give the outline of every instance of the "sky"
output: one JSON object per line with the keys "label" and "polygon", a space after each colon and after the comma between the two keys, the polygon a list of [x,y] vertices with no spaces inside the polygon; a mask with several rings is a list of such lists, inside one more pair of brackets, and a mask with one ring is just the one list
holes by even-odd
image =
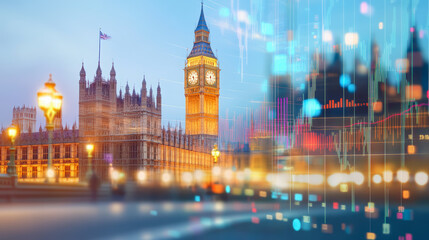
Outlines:
{"label": "sky", "polygon": [[[0,67],[1,77],[0,100],[0,124],[5,127],[11,123],[13,106],[36,106],[36,94],[51,73],[58,90],[64,95],[63,124],[71,125],[78,120],[78,90],[79,72],[83,61],[88,80],[92,81],[96,70],[98,58],[98,28],[113,38],[101,42],[101,67],[106,80],[114,61],[119,86],[123,91],[127,82],[139,92],[144,74],[149,87],[156,88],[159,81],[162,91],[162,123],[184,124],[185,115],[184,78],[184,67],[187,54],[192,49],[195,29],[200,14],[201,4],[200,0],[128,1],[46,1],[18,1],[0,1]],[[356,55],[368,66],[370,43],[375,39],[380,46],[387,66],[393,66],[396,59],[403,57],[409,36],[410,19],[421,33],[422,46],[426,57],[428,24],[427,1],[409,0],[379,0],[375,1],[345,0],[275,0],[271,1],[257,0],[205,0],[204,5],[205,18],[210,30],[211,45],[219,60],[221,70],[220,81],[220,119],[231,119],[231,115],[239,115],[259,107],[266,97],[266,84],[271,75],[277,74],[276,63],[281,63],[281,75],[296,72],[307,73],[309,56],[318,48],[326,47],[328,59],[334,44],[344,44],[346,32],[355,32],[359,33],[359,44],[343,51],[348,72],[353,65],[351,60]],[[324,29],[332,32],[332,41],[321,41]],[[44,125],[43,115],[38,109],[37,126]],[[288,31],[293,31],[293,41],[288,40]],[[301,81],[297,73],[295,81]],[[379,29],[380,21],[385,25]],[[411,2],[413,12],[409,7]]]}
{"label": "sky", "polygon": [[[87,75],[87,79],[92,81],[96,70],[98,58],[98,28],[113,38],[101,42],[101,66],[103,75],[107,80],[113,60],[116,68],[118,86],[124,90],[127,81],[132,91],[134,85],[138,93],[145,74],[148,86],[152,86],[155,91],[159,81],[162,91],[162,120],[165,125],[170,121],[173,125],[185,119],[184,76],[183,70],[187,53],[192,49],[195,29],[199,18],[201,6],[200,1],[179,1],[167,0],[165,1],[1,1],[0,6],[0,44],[1,48],[0,67],[2,74],[2,87],[0,91],[1,104],[0,109],[0,123],[4,126],[8,126],[12,119],[12,107],[17,106],[36,106],[36,94],[51,73],[57,88],[64,96],[63,115],[63,124],[71,125],[78,120],[78,90],[79,72],[83,61]],[[232,104],[237,99],[244,98],[247,94],[246,89],[252,88],[251,84],[241,83],[239,71],[241,65],[237,37],[233,31],[225,31],[215,26],[219,13],[219,8],[227,6],[229,2],[220,3],[207,1],[205,5],[205,17],[211,32],[212,49],[217,53],[221,70],[221,109],[226,109],[227,104],[239,110],[246,105]],[[245,73],[254,76],[261,75],[261,71],[256,63],[254,68]],[[259,50],[256,42],[253,58],[263,53],[263,44],[261,40]],[[44,125],[43,115],[38,108],[37,126]]]}

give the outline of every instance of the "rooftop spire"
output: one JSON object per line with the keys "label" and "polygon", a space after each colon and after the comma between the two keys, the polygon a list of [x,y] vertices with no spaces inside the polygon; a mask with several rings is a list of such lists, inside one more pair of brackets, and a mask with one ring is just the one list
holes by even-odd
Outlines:
{"label": "rooftop spire", "polygon": [[203,8],[203,3],[201,6],[201,12],[197,27],[196,26],[195,33],[194,31],[195,35],[194,45],[191,52],[188,56],[188,58],[202,55],[216,59],[216,56],[214,55],[210,45],[209,36],[210,32],[208,28],[205,20]]}
{"label": "rooftop spire", "polygon": [[84,78],[86,74],[84,67],[84,63],[82,61],[82,66],[80,72],[80,76]]}
{"label": "rooftop spire", "polygon": [[204,30],[208,32],[209,32],[209,30],[206,23],[203,10],[203,2],[201,2],[201,11],[199,21],[197,26],[195,30],[196,31]]}
{"label": "rooftop spire", "polygon": [[116,72],[114,66],[114,62],[112,62],[112,67],[110,73],[111,76],[116,75]]}
{"label": "rooftop spire", "polygon": [[100,61],[99,60],[98,65],[96,72],[96,75],[97,77],[101,77],[102,72],[101,69],[100,65]]}

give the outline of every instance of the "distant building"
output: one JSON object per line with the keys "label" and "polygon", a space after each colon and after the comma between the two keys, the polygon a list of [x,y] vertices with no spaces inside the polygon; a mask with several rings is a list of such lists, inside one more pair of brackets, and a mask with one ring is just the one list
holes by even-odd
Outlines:
{"label": "distant building", "polygon": [[12,123],[18,126],[20,130],[21,133],[28,133],[36,130],[36,108],[34,107],[26,107],[25,105],[21,107],[14,107],[13,110],[13,116]]}
{"label": "distant building", "polygon": [[[16,142],[16,158],[15,156],[16,169],[19,181],[44,182],[46,175],[48,156],[48,133],[39,128],[39,131],[28,133],[21,133]],[[52,165],[58,177],[59,182],[78,182],[79,178],[78,174],[79,170],[79,158],[77,149],[79,144],[78,131],[74,125],[71,129],[66,129],[54,130],[53,135],[52,158]],[[10,143],[6,131],[2,131],[0,139],[0,173],[7,174],[7,164],[10,159]]]}
{"label": "distant building", "polygon": [[93,82],[86,81],[86,72],[83,66],[80,73],[79,90],[79,109],[80,167],[80,177],[84,176],[88,169],[88,160],[85,145],[89,143],[95,144],[95,150],[93,160],[95,171],[102,179],[107,179],[110,167],[123,171],[132,179],[138,170],[145,169],[155,173],[161,170],[183,170],[206,169],[212,165],[210,150],[217,141],[218,126],[219,71],[217,60],[210,47],[209,34],[202,9],[195,35],[194,47],[189,56],[185,68],[186,126],[186,131],[180,129],[172,129],[169,125],[166,129],[161,127],[162,105],[161,87],[158,82],[155,96],[151,86],[149,90],[144,76],[140,91],[132,90],[126,85],[124,95],[120,89],[118,96],[116,73],[113,63],[110,72],[110,79],[104,79],[99,64]]}
{"label": "distant building", "polygon": [[[139,90],[131,89],[127,83],[124,93],[120,89],[118,95],[116,72],[113,63],[110,72],[110,78],[104,78],[99,62],[93,81],[87,81],[86,71],[83,64],[80,71],[79,88],[79,131],[75,125],[72,130],[61,129],[61,112],[56,123],[60,128],[54,129],[53,164],[61,181],[84,181],[89,165],[86,144],[94,144],[94,151],[92,161],[96,174],[104,180],[108,180],[111,167],[123,171],[129,180],[133,180],[138,170],[143,169],[153,173],[166,170],[174,172],[191,171],[198,169],[207,170],[213,166],[213,159],[210,153],[218,138],[219,86],[219,68],[217,60],[210,47],[209,31],[204,18],[203,8],[195,33],[194,47],[187,59],[185,71],[186,129],[170,127],[169,123],[166,129],[161,125],[162,111],[161,87],[158,83],[155,94],[150,86],[149,90],[144,76]],[[27,179],[40,180],[44,179],[47,165],[47,132],[40,128],[38,133],[23,134],[17,138],[17,169],[19,180]],[[1,148],[0,173],[6,173],[8,157],[9,141],[3,132],[0,144]],[[175,174],[175,179],[180,180],[180,174]],[[226,166],[226,162],[221,163]]]}
{"label": "distant building", "polygon": [[192,50],[187,58],[185,69],[185,80],[186,116],[186,134],[190,135],[204,145],[206,143],[210,145],[217,143],[218,137],[219,113],[219,99],[220,77],[220,71],[218,61],[211,48],[209,36],[210,32],[206,23],[202,5],[199,21],[194,33],[195,33],[194,44]]}

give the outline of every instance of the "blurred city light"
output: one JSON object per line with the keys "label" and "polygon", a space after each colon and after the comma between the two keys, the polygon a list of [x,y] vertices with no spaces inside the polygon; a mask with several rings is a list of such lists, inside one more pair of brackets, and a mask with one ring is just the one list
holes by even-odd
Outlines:
{"label": "blurred city light", "polygon": [[301,183],[308,183],[312,185],[321,185],[323,182],[323,175],[319,174],[310,174],[306,175],[304,174],[302,175],[293,175],[292,178],[294,182]]}
{"label": "blurred city light", "polygon": [[423,186],[427,184],[428,180],[428,175],[424,172],[420,171],[415,174],[415,181],[418,185]]}
{"label": "blurred city light", "polygon": [[388,170],[387,170],[383,172],[383,177],[385,182],[388,183],[392,182],[393,178],[393,174],[392,171]]}
{"label": "blurred city light", "polygon": [[325,42],[332,42],[333,40],[333,35],[331,31],[329,30],[325,30],[323,31],[322,40]]}
{"label": "blurred city light", "polygon": [[304,116],[309,117],[316,117],[320,115],[321,111],[321,106],[318,100],[316,99],[305,99],[303,103],[303,112]]}
{"label": "blurred city light", "polygon": [[53,169],[51,168],[49,169],[48,169],[46,173],[48,178],[54,178],[55,177],[55,173]]}
{"label": "blurred city light", "polygon": [[409,172],[405,170],[398,170],[397,173],[397,178],[399,182],[404,183],[408,182],[409,178]]}
{"label": "blurred city light", "polygon": [[348,33],[346,33],[345,36],[345,44],[348,46],[356,46],[358,44],[359,40],[359,38],[358,33],[352,32]]}
{"label": "blurred city light", "polygon": [[192,173],[188,172],[183,172],[182,175],[182,181],[187,185],[188,185],[192,184],[193,178],[193,177]]}
{"label": "blurred city light", "polygon": [[222,170],[221,169],[220,167],[216,166],[215,165],[212,169],[212,174],[215,176],[219,176],[220,175]]}
{"label": "blurred city light", "polygon": [[204,179],[204,172],[200,170],[196,170],[194,173],[194,179],[199,183],[201,183]]}
{"label": "blurred city light", "polygon": [[171,182],[172,178],[170,173],[168,172],[163,172],[161,178],[163,183],[168,184]]}
{"label": "blurred city light", "polygon": [[373,174],[373,182],[377,184],[381,183],[382,182],[382,178],[379,174],[375,174],[374,176]]}
{"label": "blurred city light", "polygon": [[339,82],[341,87],[346,88],[351,84],[351,80],[349,75],[347,74],[343,74],[340,76],[340,80]]}
{"label": "blurred city light", "polygon": [[351,182],[352,180],[355,184],[359,185],[363,184],[364,180],[364,175],[360,172],[355,171],[351,173],[350,174]]}
{"label": "blurred city light", "polygon": [[146,177],[146,172],[143,170],[139,170],[137,173],[137,177],[138,181],[142,182],[145,181],[147,176]]}
{"label": "blurred city light", "polygon": [[111,176],[112,180],[116,181],[119,180],[120,176],[120,172],[116,170],[113,170]]}

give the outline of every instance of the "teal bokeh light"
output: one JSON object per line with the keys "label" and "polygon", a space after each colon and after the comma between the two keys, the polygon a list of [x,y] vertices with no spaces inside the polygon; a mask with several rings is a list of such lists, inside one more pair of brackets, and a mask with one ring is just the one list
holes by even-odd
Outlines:
{"label": "teal bokeh light", "polygon": [[303,101],[303,115],[307,117],[316,117],[320,115],[321,111],[321,106],[318,100],[316,99],[307,99]]}
{"label": "teal bokeh light", "polygon": [[300,231],[301,229],[301,223],[299,219],[295,218],[293,221],[292,226],[293,224],[293,229],[296,231]]}

